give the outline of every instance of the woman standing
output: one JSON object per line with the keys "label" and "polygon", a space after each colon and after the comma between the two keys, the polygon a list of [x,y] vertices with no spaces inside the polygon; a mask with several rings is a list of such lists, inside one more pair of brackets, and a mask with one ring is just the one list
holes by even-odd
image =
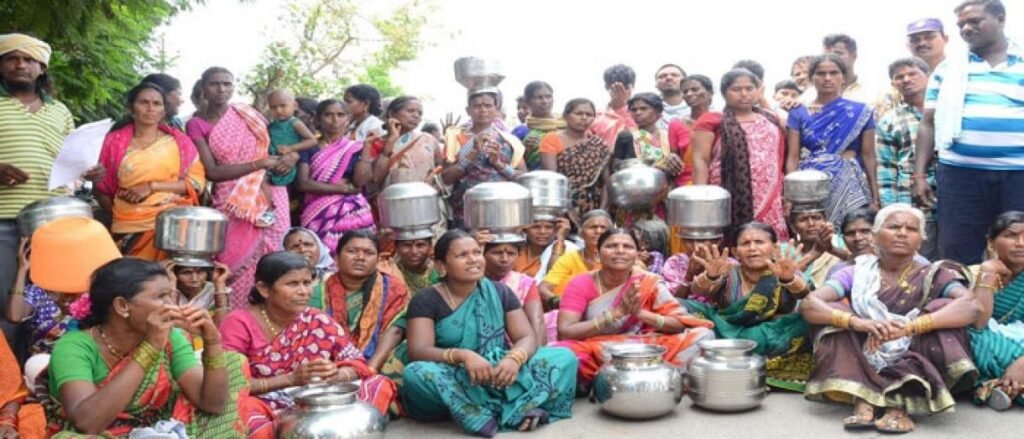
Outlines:
{"label": "woman standing", "polygon": [[[234,275],[231,282],[233,307],[243,306],[252,286],[256,262],[265,254],[279,249],[284,234],[289,226],[287,189],[281,186],[269,186],[272,200],[268,200],[260,188],[268,171],[285,172],[298,162],[298,153],[292,153],[282,156],[268,156],[269,138],[266,121],[258,111],[244,104],[230,104],[234,89],[234,78],[230,71],[220,67],[210,67],[201,76],[203,109],[186,124],[187,133],[195,143],[208,180],[213,181],[213,207],[229,216],[225,241],[231,243],[216,259],[226,264]],[[257,225],[257,218],[273,206],[277,221],[269,226]]]}
{"label": "woman standing", "polygon": [[681,89],[683,97],[690,109],[690,116],[685,122],[685,126],[692,128],[695,123],[705,114],[711,111],[714,93],[712,80],[708,76],[697,74],[686,76],[681,85]]}
{"label": "woman standing", "polygon": [[379,137],[383,127],[383,121],[379,118],[382,114],[381,96],[378,90],[368,84],[359,84],[346,88],[343,99],[349,111],[350,117],[344,133],[351,141],[362,142],[368,138],[371,134]]}
{"label": "woman standing", "polygon": [[[956,404],[952,394],[972,387],[980,374],[971,359],[971,348],[966,327],[977,322],[982,308],[972,291],[966,288],[965,269],[939,263],[931,266],[915,262],[914,257],[923,239],[924,216],[922,212],[905,204],[893,204],[878,212],[873,230],[878,256],[868,255],[857,258],[855,266],[841,270],[800,303],[801,314],[813,328],[815,340],[813,369],[804,396],[812,400],[843,402],[854,406],[853,415],[843,420],[845,429],[876,429],[882,432],[905,433],[915,429],[911,414],[933,414],[952,408]],[[879,411],[885,411],[880,419],[875,420]],[[978,284],[974,290],[985,289]]]}
{"label": "woman standing", "polygon": [[876,176],[875,139],[874,133],[875,123],[871,108],[862,103],[851,101],[842,97],[844,80],[848,68],[837,55],[825,54],[812,59],[808,69],[818,95],[812,104],[795,108],[789,111],[788,123],[786,170],[787,174],[798,169],[812,169],[824,172],[832,176],[828,202],[829,222],[838,228],[844,216],[851,210],[868,206],[876,210],[879,206],[879,195]]}
{"label": "woman standing", "polygon": [[418,129],[422,119],[423,108],[420,100],[411,96],[401,96],[391,101],[386,111],[387,133],[385,138],[375,143],[379,148],[374,151],[376,158],[373,165],[373,181],[382,190],[394,183],[421,182],[433,183],[433,175],[439,172],[438,168],[444,164],[443,148],[435,137]]}
{"label": "woman standing", "polygon": [[94,191],[101,206],[111,214],[113,219],[111,229],[123,254],[153,261],[165,260],[167,254],[155,247],[155,224],[158,213],[173,207],[198,205],[200,194],[205,190],[206,180],[205,171],[193,142],[181,131],[166,125],[166,95],[163,89],[153,83],[143,83],[128,91],[127,102],[128,115],[112,127],[104,140],[99,163],[109,170],[102,181],[96,184]]}
{"label": "woman standing", "polygon": [[566,176],[569,181],[572,203],[569,215],[574,224],[579,225],[581,216],[594,209],[602,209],[607,207],[606,181],[608,176],[611,153],[610,148],[597,136],[588,132],[595,118],[596,108],[590,100],[578,98],[567,102],[563,112],[565,129],[547,133],[540,141],[539,151],[540,157],[540,167],[545,170],[558,172]]}
{"label": "woman standing", "polygon": [[558,131],[566,128],[566,121],[553,115],[553,89],[548,83],[541,81],[534,81],[527,84],[524,91],[524,99],[529,111],[524,124],[513,130],[512,134],[521,140],[526,149],[524,159],[529,171],[540,169],[542,165],[540,147],[542,138],[549,133]]}
{"label": "woman standing", "polygon": [[657,125],[661,117],[664,106],[659,96],[652,93],[638,93],[627,101],[630,114],[632,118],[637,124],[637,128],[620,132],[616,140],[614,151],[615,164],[627,159],[640,159],[643,163],[661,170],[672,180],[683,170],[682,160],[676,151],[671,150],[668,134],[666,130],[659,129]]}
{"label": "woman standing", "polygon": [[417,294],[409,304],[409,358],[414,361],[405,367],[402,393],[408,415],[413,419],[432,420],[450,416],[467,432],[490,438],[500,430],[530,431],[543,424],[572,416],[573,390],[577,361],[567,349],[538,347],[519,301],[507,287],[484,278],[484,258],[479,244],[467,232],[449,231],[439,239],[435,249],[435,259],[446,274],[441,283]]}
{"label": "woman standing", "polygon": [[[737,69],[724,74],[720,88],[727,103],[723,113],[709,112],[703,115],[694,126],[693,141],[694,184],[709,184],[721,186],[731,193],[731,223],[736,226],[755,221],[770,225],[781,240],[789,239],[782,203],[782,188],[785,151],[785,135],[777,117],[771,111],[756,107],[761,82],[754,74],[744,69]],[[726,233],[730,238],[736,235],[731,230]]]}
{"label": "woman standing", "polygon": [[297,185],[300,191],[307,194],[301,217],[301,225],[315,232],[325,243],[333,255],[339,239],[346,231],[375,228],[370,204],[364,195],[364,188],[372,176],[371,155],[366,151],[370,145],[346,138],[345,131],[349,115],[345,104],[333,99],[321,101],[317,108],[318,127],[321,134],[320,146],[306,151],[302,154],[298,170]]}

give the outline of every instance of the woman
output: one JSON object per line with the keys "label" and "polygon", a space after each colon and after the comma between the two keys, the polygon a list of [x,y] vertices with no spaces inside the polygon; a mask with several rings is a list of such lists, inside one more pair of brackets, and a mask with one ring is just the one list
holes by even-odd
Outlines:
{"label": "woman", "polygon": [[[773,112],[756,106],[762,82],[752,73],[744,69],[734,69],[722,76],[720,89],[726,102],[723,113],[709,112],[702,116],[694,126],[693,143],[694,184],[720,185],[731,193],[731,207],[732,224],[736,226],[754,221],[769,224],[783,241],[789,238],[782,203],[782,190],[785,144],[784,130]],[[727,236],[736,236],[730,230]]]}
{"label": "woman", "polygon": [[312,230],[300,227],[294,227],[287,232],[282,245],[284,250],[300,255],[306,259],[311,269],[313,279],[312,298],[323,297],[326,282],[338,269],[329,249]]}
{"label": "woman", "polygon": [[685,122],[685,126],[691,128],[705,114],[711,111],[711,106],[714,94],[712,81],[708,76],[697,74],[686,76],[681,85],[681,89],[684,99],[691,111],[690,116]]}
{"label": "woman", "polygon": [[812,56],[801,56],[795,60],[791,65],[791,70],[790,77],[798,86],[803,91],[805,91],[812,86],[811,80],[808,69],[811,62],[814,57]]}
{"label": "woman", "polygon": [[808,69],[818,95],[813,103],[790,110],[788,118],[786,173],[794,172],[798,169],[815,169],[831,175],[830,191],[828,201],[829,222],[838,228],[842,219],[849,211],[866,206],[877,209],[879,205],[875,152],[875,123],[871,108],[862,103],[851,101],[842,97],[844,78],[847,74],[847,67],[839,57],[833,54],[825,54],[812,59]]}
{"label": "woman", "polygon": [[[832,266],[828,271],[827,275],[830,277],[835,273],[846,267],[854,265],[854,261],[856,257],[874,253],[874,249],[872,237],[872,228],[875,218],[875,211],[865,208],[855,210],[848,213],[843,219],[841,226],[842,236],[843,242],[850,255],[847,259]],[[928,260],[922,260],[923,263],[928,263]]]}
{"label": "woman", "polygon": [[331,316],[345,331],[366,360],[369,367],[378,371],[403,338],[403,330],[393,325],[405,309],[409,301],[409,292],[401,279],[377,269],[379,262],[379,244],[376,236],[366,231],[349,231],[339,240],[337,257],[338,271],[327,280],[323,297],[312,296],[311,305]]}
{"label": "woman", "polygon": [[161,262],[178,293],[174,303],[180,306],[190,305],[212,312],[215,324],[219,324],[221,319],[230,311],[230,296],[227,282],[231,275],[226,265],[218,262],[214,263],[214,267],[179,265],[172,259]]}
{"label": "woman", "polygon": [[715,337],[729,339],[747,339],[757,342],[755,352],[767,358],[767,380],[769,385],[801,392],[812,367],[811,344],[808,339],[809,326],[796,310],[797,302],[814,288],[809,278],[799,272],[796,249],[782,251],[774,227],[755,222],[745,224],[738,228],[735,251],[738,264],[734,264],[728,257],[728,249],[720,253],[717,247],[704,247],[693,259],[707,269],[694,281],[692,295],[705,297],[706,301],[687,300],[684,305],[691,313],[713,321]]}
{"label": "woman", "polygon": [[[823,285],[830,278],[829,274],[832,268],[843,261],[850,259],[850,252],[843,247],[843,241],[835,234],[833,225],[827,221],[827,215],[825,211],[817,209],[821,205],[798,209],[790,213],[789,225],[794,234],[795,243],[800,251],[810,257],[802,258],[799,269],[805,274],[811,277],[815,285]],[[788,243],[783,245],[784,248],[788,247]]]}
{"label": "woman", "polygon": [[514,265],[519,255],[522,244],[514,243],[492,243],[493,236],[485,231],[479,231],[476,237],[478,241],[484,248],[485,268],[485,276],[493,282],[504,284],[514,293],[520,302],[529,322],[538,346],[544,346],[557,339],[557,310],[545,314],[540,298],[536,281],[532,278],[524,274],[514,270]]}
{"label": "woman", "polygon": [[[914,257],[923,239],[924,216],[922,212],[905,204],[893,204],[878,212],[873,229],[878,254],[858,257],[855,266],[840,271],[801,302],[800,312],[815,331],[814,366],[804,396],[812,400],[827,400],[854,405],[853,415],[843,420],[845,429],[876,429],[882,432],[904,433],[915,429],[910,415],[941,412],[954,406],[953,394],[972,387],[980,373],[972,361],[968,335],[964,328],[978,320],[981,308],[962,273],[966,269],[940,263],[929,266],[915,262]],[[880,411],[884,411],[880,419],[874,420]]]}
{"label": "woman", "polygon": [[401,278],[410,293],[414,294],[438,282],[440,278],[440,274],[430,261],[432,238],[404,240],[395,240],[395,254],[391,257],[381,257],[378,266],[378,270],[392,275]]}
{"label": "woman", "polygon": [[568,177],[572,202],[569,215],[574,224],[580,225],[580,217],[586,212],[607,207],[606,181],[609,174],[610,148],[597,136],[590,133],[589,129],[595,118],[595,106],[590,100],[579,98],[568,101],[563,112],[565,129],[547,133],[540,141],[539,150],[541,169],[558,172]]}
{"label": "woman", "polygon": [[344,133],[350,141],[363,142],[371,135],[380,136],[383,126],[383,121],[379,118],[382,114],[381,96],[377,89],[367,84],[358,84],[347,88],[344,93],[343,98],[345,104],[348,109],[350,117]]}
{"label": "woman", "polygon": [[[678,174],[675,183],[677,187],[691,184],[693,179],[693,165],[692,130],[696,121],[709,112],[713,96],[713,88],[710,78],[703,75],[695,74],[686,77],[681,84],[681,90],[684,100],[690,109],[689,119],[675,119],[668,125],[668,135],[671,149],[677,152],[682,158],[684,165],[683,171]],[[677,239],[674,246],[681,247]]]}
{"label": "woman", "polygon": [[585,244],[583,249],[568,251],[558,258],[548,272],[538,288],[542,298],[549,311],[558,308],[558,301],[565,289],[566,284],[576,276],[600,268],[600,264],[597,241],[604,232],[614,226],[609,213],[599,209],[586,212],[581,219],[580,236]]}
{"label": "woman", "polygon": [[541,153],[540,148],[542,140],[547,134],[565,129],[568,121],[553,115],[553,107],[554,103],[553,90],[550,84],[542,81],[534,81],[527,84],[524,91],[524,99],[529,111],[524,124],[513,130],[512,134],[521,140],[526,149],[524,158],[528,170],[536,170],[542,167]]}
{"label": "woman", "polygon": [[[258,414],[262,406],[248,398],[248,385],[242,357],[223,352],[221,337],[208,312],[191,306],[179,307],[174,304],[174,287],[161,264],[125,257],[108,263],[96,270],[90,286],[88,315],[81,323],[81,330],[69,332],[56,343],[50,364],[49,385],[54,404],[48,408],[49,432],[59,438],[95,435],[126,437],[135,430],[157,427],[158,421],[173,420],[184,425],[188,436],[239,437],[257,434],[240,421],[240,412]],[[181,326],[204,340],[201,365],[185,333],[174,326]],[[263,437],[274,432],[263,430]]]}
{"label": "woman", "polygon": [[663,356],[667,362],[686,370],[690,361],[699,354],[698,342],[714,338],[711,322],[692,317],[683,309],[657,276],[636,268],[637,246],[633,236],[627,229],[615,228],[604,231],[598,242],[602,267],[594,271],[576,276],[569,284],[561,302],[558,325],[559,342],[555,345],[569,347],[579,359],[578,388],[588,389],[601,366],[610,359],[604,349],[606,344],[633,341],[663,346],[667,349]]}
{"label": "woman", "polygon": [[433,177],[437,172],[438,167],[443,165],[444,159],[442,147],[435,137],[417,129],[421,123],[423,110],[421,100],[411,96],[401,96],[391,101],[386,111],[387,131],[385,139],[374,144],[381,149],[374,151],[375,157],[373,168],[373,182],[382,189],[396,183],[419,182],[433,183]]}
{"label": "woman", "polygon": [[[692,294],[694,280],[705,271],[705,267],[693,257],[701,247],[720,247],[724,238],[720,235],[716,237],[704,239],[697,239],[682,237],[683,251],[674,255],[666,260],[662,269],[661,275],[669,291],[679,299],[689,299],[709,303],[711,301],[705,296]],[[735,259],[730,259],[731,263],[736,264]]]}
{"label": "woman", "polygon": [[661,274],[665,260],[665,255],[668,254],[669,242],[669,229],[667,224],[663,221],[659,219],[637,221],[633,226],[632,232],[638,245],[638,260],[645,267],[646,271],[655,274]]}
{"label": "woman", "polygon": [[519,301],[507,287],[484,278],[484,258],[480,246],[467,232],[455,230],[446,233],[437,242],[434,253],[436,264],[447,274],[440,283],[417,294],[410,303],[408,313],[409,323],[408,346],[411,363],[405,367],[402,394],[408,416],[418,420],[436,420],[451,416],[466,432],[490,438],[500,430],[530,431],[545,423],[571,417],[576,360],[568,350],[538,346]]}
{"label": "woman", "polygon": [[315,382],[336,382],[362,380],[357,398],[372,405],[385,415],[396,401],[396,389],[392,382],[368,367],[360,351],[352,342],[342,327],[328,315],[309,306],[312,277],[307,261],[300,256],[289,252],[275,252],[262,257],[255,273],[257,281],[251,293],[249,307],[237,309],[227,316],[221,326],[225,349],[241,353],[248,358],[253,377],[252,392],[278,412],[291,407],[295,402],[285,389]]}
{"label": "woman", "polygon": [[631,117],[637,123],[637,128],[620,132],[617,138],[614,150],[615,167],[622,161],[632,159],[638,159],[647,164],[663,171],[672,181],[683,169],[683,164],[678,152],[671,149],[667,131],[659,129],[657,124],[661,117],[664,106],[659,96],[652,93],[639,93],[632,96],[627,102]]}
{"label": "woman", "polygon": [[1024,404],[1024,399],[1020,398],[1024,376],[1024,309],[1019,305],[1024,299],[1024,276],[1019,276],[1024,269],[1024,213],[1017,211],[1008,211],[997,217],[988,232],[988,247],[992,257],[980,265],[974,289],[984,309],[974,327],[969,329],[974,360],[980,372],[975,398],[977,403],[985,403],[998,410],[1006,410],[1012,407],[1012,403]]}
{"label": "woman", "polygon": [[[201,76],[203,109],[186,124],[187,133],[196,145],[208,180],[213,181],[212,206],[229,217],[225,240],[231,244],[216,258],[228,266],[233,275],[231,285],[232,293],[231,302],[234,307],[244,306],[252,285],[256,262],[265,254],[278,250],[283,236],[289,226],[287,188],[268,184],[272,199],[267,200],[261,187],[267,172],[285,172],[293,167],[298,160],[298,152],[280,156],[268,156],[269,138],[266,121],[258,111],[246,105],[230,103],[234,90],[234,76],[222,67],[210,67]],[[258,217],[272,207],[278,220],[270,225],[257,222]]]}
{"label": "woman", "polygon": [[348,111],[343,103],[333,99],[321,101],[317,108],[317,120],[320,133],[320,145],[304,152],[300,160],[297,179],[297,188],[307,195],[301,216],[301,226],[314,231],[323,241],[333,255],[339,239],[347,231],[364,229],[375,230],[371,207],[364,194],[365,185],[372,179],[371,155],[364,153],[369,145],[352,140],[345,135],[348,117]]}
{"label": "woman", "polygon": [[0,438],[42,438],[46,436],[46,421],[43,409],[38,403],[30,403],[26,401],[29,396],[29,392],[22,377],[19,362],[11,350],[2,331],[0,331],[0,370],[4,371],[0,376]]}
{"label": "woman", "polygon": [[205,171],[193,142],[181,131],[165,124],[167,99],[164,90],[152,83],[142,83],[128,91],[127,102],[128,115],[113,126],[105,138],[100,155],[99,163],[109,170],[102,181],[96,184],[94,192],[100,205],[112,216],[111,230],[124,254],[152,261],[166,260],[166,253],[155,247],[155,224],[158,213],[173,207],[198,205],[200,194],[205,190],[206,182]]}

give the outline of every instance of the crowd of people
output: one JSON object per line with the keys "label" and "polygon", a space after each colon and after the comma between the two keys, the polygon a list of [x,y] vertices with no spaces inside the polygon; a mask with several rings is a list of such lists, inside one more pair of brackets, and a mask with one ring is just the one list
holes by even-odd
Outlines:
{"label": "crowd of people", "polygon": [[[516,103],[520,125],[507,129],[502,92],[493,83],[467,90],[468,122],[423,123],[423,102],[412,95],[384,99],[372,85],[352,85],[340,97],[315,100],[277,89],[266,97],[268,108],[258,109],[235,101],[235,75],[224,67],[209,67],[190,90],[166,74],[150,74],[126,94],[126,114],[106,135],[98,163],[81,175],[101,220],[60,217],[21,237],[15,218],[27,204],[61,194],[46,185],[63,138],[75,128],[71,112],[55,98],[47,68],[53,50],[47,43],[25,34],[0,34],[0,282],[6,334],[0,341],[0,438],[166,435],[273,438],[279,414],[295,405],[293,388],[316,382],[357,382],[358,398],[393,419],[453,420],[468,433],[488,437],[507,430],[529,431],[571,415],[575,399],[588,394],[612,344],[631,341],[663,346],[665,361],[684,370],[700,352],[700,341],[718,338],[755,340],[771,386],[853,406],[842,427],[905,434],[916,427],[911,416],[947,411],[963,393],[1000,411],[1024,399],[1024,209],[1024,86],[1024,50],[1005,36],[1006,11],[1000,0],[964,0],[953,12],[967,52],[946,54],[948,36],[940,18],[923,18],[907,25],[908,55],[889,64],[890,89],[874,95],[858,81],[856,39],[841,33],[824,37],[821,54],[797,58],[789,79],[768,88],[760,63],[742,59],[718,81],[667,63],[655,73],[656,92],[637,92],[634,69],[618,64],[604,71],[607,107],[579,97],[555,112],[555,88],[542,80],[529,83]],[[466,230],[462,195],[480,183],[509,181],[536,169],[565,175],[572,195],[567,215],[525,225],[522,242],[499,242],[486,230]],[[641,163],[662,172],[673,187],[716,184],[730,192],[731,225],[708,237],[688,236],[667,222],[664,202],[640,211],[613,204],[607,184],[616,170]],[[209,206],[228,216],[224,250],[208,268],[181,263],[157,247],[156,216],[178,206]],[[394,184],[424,181],[442,194],[431,237],[409,237],[382,225],[378,194]],[[830,177],[828,197],[819,203],[791,203],[782,189],[787,173],[817,170]],[[177,114],[186,92],[197,109],[191,116]],[[716,86],[724,105],[715,112]]]}

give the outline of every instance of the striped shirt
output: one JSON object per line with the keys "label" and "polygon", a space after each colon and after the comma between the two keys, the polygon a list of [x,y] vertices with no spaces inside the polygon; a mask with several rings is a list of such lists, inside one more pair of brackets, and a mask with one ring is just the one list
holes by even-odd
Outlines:
{"label": "striped shirt", "polygon": [[71,113],[63,104],[44,96],[42,108],[32,114],[18,99],[10,96],[0,86],[0,163],[13,165],[28,174],[29,178],[27,182],[14,186],[0,185],[0,220],[14,219],[22,208],[32,202],[59,194],[47,190],[50,173],[55,159],[62,145],[63,140],[74,128],[74,121]]}
{"label": "striped shirt", "polygon": [[[993,67],[982,58],[973,53],[969,54],[967,80],[960,138],[954,140],[950,147],[939,149],[939,162],[948,165],[988,170],[1024,170],[1024,51],[1016,44],[1009,42],[1006,61]],[[936,109],[939,91],[945,77],[958,75],[954,72],[948,72],[948,61],[941,64],[930,77],[925,99],[925,109]]]}

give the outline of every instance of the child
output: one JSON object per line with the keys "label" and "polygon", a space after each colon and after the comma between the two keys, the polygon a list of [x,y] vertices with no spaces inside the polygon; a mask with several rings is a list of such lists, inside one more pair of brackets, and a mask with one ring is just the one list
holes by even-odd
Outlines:
{"label": "child", "polygon": [[[271,116],[273,120],[268,127],[270,138],[269,154],[273,156],[281,156],[311,149],[317,145],[317,138],[305,124],[295,116],[297,109],[297,103],[293,95],[286,90],[279,90],[272,91],[268,96],[268,104]],[[269,183],[278,186],[288,186],[295,178],[298,170],[294,166],[286,173],[282,174],[268,173]],[[260,218],[259,225],[267,227],[276,221],[273,204]],[[268,200],[271,200],[266,178],[264,184],[264,193]]]}

